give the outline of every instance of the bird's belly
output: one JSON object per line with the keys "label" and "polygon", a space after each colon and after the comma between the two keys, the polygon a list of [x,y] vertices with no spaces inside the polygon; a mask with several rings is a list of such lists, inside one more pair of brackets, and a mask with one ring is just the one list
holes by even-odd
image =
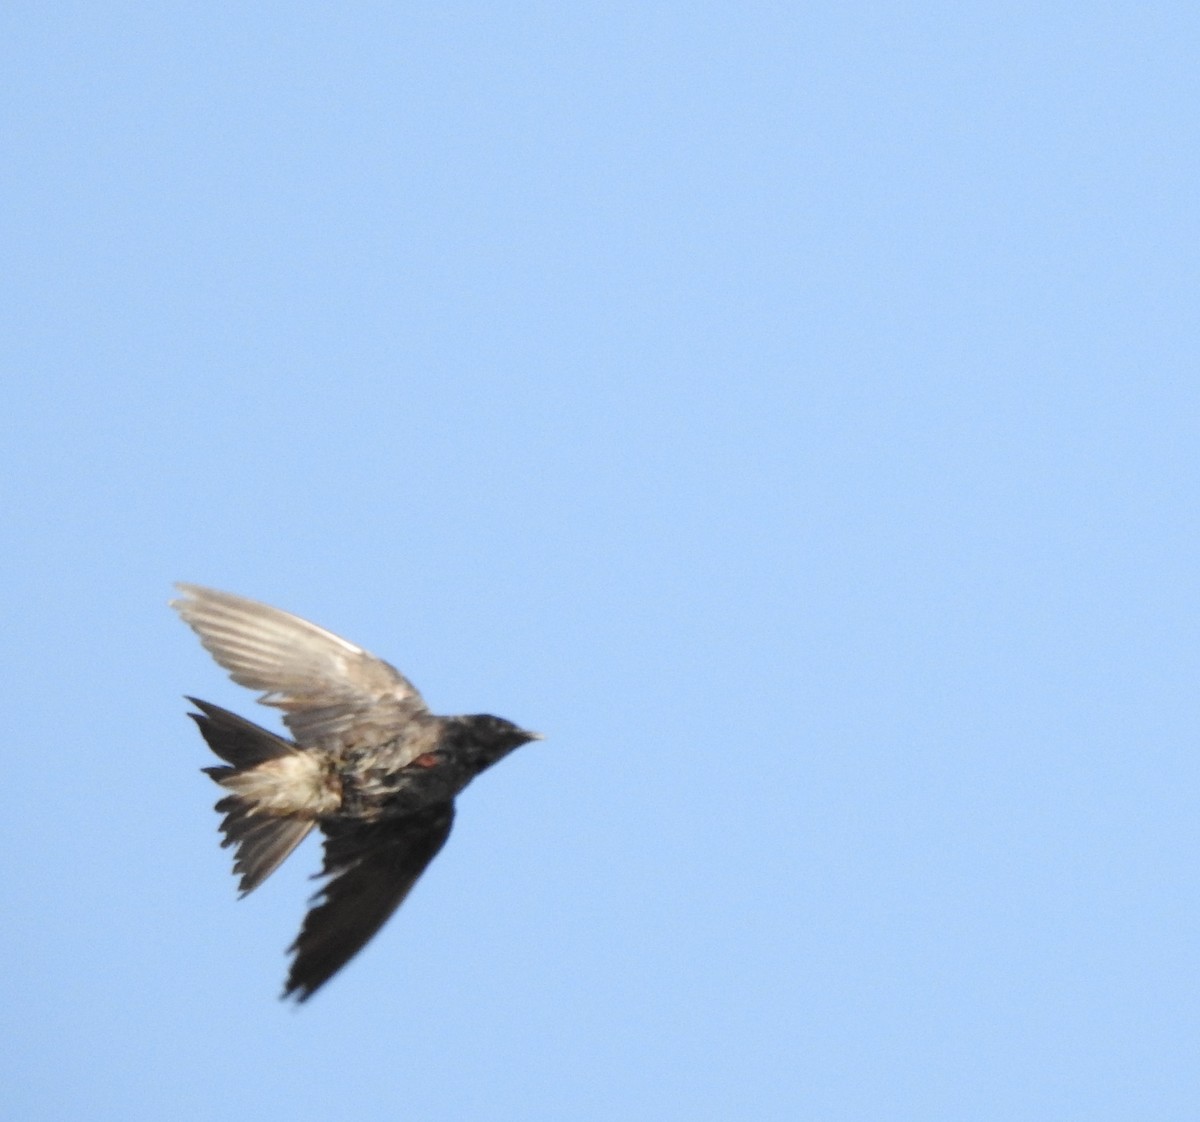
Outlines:
{"label": "bird's belly", "polygon": [[340,815],[367,821],[406,816],[453,798],[459,788],[454,776],[442,772],[438,769],[405,769],[399,772],[380,768],[365,768],[343,773]]}

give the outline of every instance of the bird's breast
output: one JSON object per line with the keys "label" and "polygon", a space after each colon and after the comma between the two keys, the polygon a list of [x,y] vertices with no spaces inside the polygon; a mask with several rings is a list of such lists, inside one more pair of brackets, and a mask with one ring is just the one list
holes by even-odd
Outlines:
{"label": "bird's breast", "polygon": [[408,815],[453,798],[464,785],[456,768],[446,763],[430,763],[431,757],[423,754],[416,762],[398,768],[368,757],[356,762],[355,766],[342,768],[342,799],[340,815],[369,821]]}

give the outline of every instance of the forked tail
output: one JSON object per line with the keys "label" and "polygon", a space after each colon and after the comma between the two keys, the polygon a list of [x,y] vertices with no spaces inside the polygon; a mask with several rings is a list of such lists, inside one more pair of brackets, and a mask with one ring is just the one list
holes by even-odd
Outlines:
{"label": "forked tail", "polygon": [[337,801],[317,758],[267,730],[213,704],[188,697],[200,712],[191,714],[211,750],[229,765],[204,768],[205,773],[230,792],[214,805],[222,815],[223,847],[237,846],[233,872],[241,877],[239,886],[242,896],[253,890],[280,865],[312,829],[319,814],[336,806]]}

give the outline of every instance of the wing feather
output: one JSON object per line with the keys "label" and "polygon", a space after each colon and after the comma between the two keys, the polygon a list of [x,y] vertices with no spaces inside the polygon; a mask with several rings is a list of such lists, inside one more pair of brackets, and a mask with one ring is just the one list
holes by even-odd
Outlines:
{"label": "wing feather", "polygon": [[386,820],[368,825],[336,819],[322,825],[326,835],[323,875],[331,878],[314,898],[299,935],[290,949],[295,955],[283,995],[304,1002],[350,960],[372,938],[401,903],[448,838],[453,820],[453,802],[444,802],[403,818]]}
{"label": "wing feather", "polygon": [[426,712],[425,703],[413,685],[391,665],[346,640],[287,612],[236,595],[181,582],[177,586],[184,595],[171,604],[200,638],[203,645],[238,684],[263,692],[260,702],[284,710],[284,721],[301,747],[315,746],[330,740],[368,745],[390,741],[412,716]]}

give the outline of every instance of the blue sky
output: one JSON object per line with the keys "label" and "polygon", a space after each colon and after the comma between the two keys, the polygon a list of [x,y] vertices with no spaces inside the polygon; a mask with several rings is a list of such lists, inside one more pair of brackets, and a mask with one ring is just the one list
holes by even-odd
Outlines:
{"label": "blue sky", "polygon": [[[1198,1087],[1198,533],[1197,12],[1193,4],[313,5],[258,5],[8,4],[0,18],[3,103],[0,464],[6,793],[0,840],[8,919],[0,928],[0,1107],[13,1119],[253,1118],[951,1120],[1193,1118]],[[303,614],[397,663],[439,712],[494,711],[545,733],[465,793],[452,839],[398,916],[342,975],[299,1012],[275,1000],[320,854],[314,842],[241,903],[218,841],[204,746],[184,716],[186,691],[271,721],[217,669],[165,605],[176,578],[223,587]]]}

